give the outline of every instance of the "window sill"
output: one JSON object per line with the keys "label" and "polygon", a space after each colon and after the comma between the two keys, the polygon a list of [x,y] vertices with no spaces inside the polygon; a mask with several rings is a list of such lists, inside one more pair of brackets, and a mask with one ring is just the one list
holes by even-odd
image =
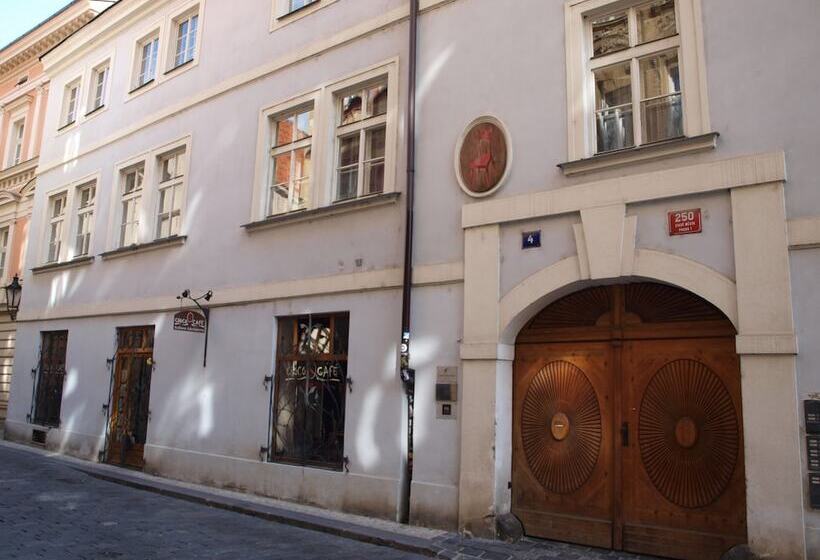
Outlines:
{"label": "window sill", "polygon": [[83,257],[79,257],[68,261],[51,263],[32,268],[31,272],[36,275],[58,271],[82,266],[91,264],[95,260],[95,256],[87,256]]}
{"label": "window sill", "polygon": [[169,247],[173,247],[183,245],[187,239],[187,236],[181,235],[176,235],[166,238],[160,239],[146,243],[134,244],[127,246],[102,253],[99,256],[104,260],[109,260],[135,254],[143,253]]}
{"label": "window sill", "polygon": [[[317,0],[298,9],[273,17],[271,20],[270,33],[289,24],[299,20],[324,8],[337,2],[339,0]],[[276,9],[276,2],[274,2],[274,12]]]}
{"label": "window sill", "polygon": [[107,105],[103,104],[99,106],[94,108],[90,111],[86,113],[85,114],[86,119],[87,118],[97,113],[106,107],[106,106]]}
{"label": "window sill", "polygon": [[257,221],[241,225],[249,234],[260,230],[273,228],[289,224],[304,222],[327,217],[370,208],[392,204],[396,202],[400,195],[398,191],[367,196],[334,203],[328,206],[306,210],[299,210],[273,216]]}
{"label": "window sill", "polygon": [[196,55],[195,57],[175,66],[164,72],[164,75],[167,76],[174,73],[187,66],[193,65],[193,64],[196,59]]}
{"label": "window sill", "polygon": [[155,78],[151,78],[153,79],[149,80],[133,89],[128,92],[129,96],[141,91],[153,84],[156,82]]}
{"label": "window sill", "polygon": [[719,133],[712,132],[706,134],[690,137],[684,137],[601,154],[586,158],[558,164],[565,176],[570,176],[599,171],[631,164],[643,163],[680,155],[711,150],[716,148]]}
{"label": "window sill", "polygon": [[77,123],[77,119],[71,121],[64,124],[57,129],[57,132],[60,133],[65,131]]}

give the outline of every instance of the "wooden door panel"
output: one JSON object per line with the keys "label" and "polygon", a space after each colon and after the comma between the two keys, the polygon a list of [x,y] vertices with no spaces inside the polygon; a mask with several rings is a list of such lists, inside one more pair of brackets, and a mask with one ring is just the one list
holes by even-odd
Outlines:
{"label": "wooden door panel", "polygon": [[581,348],[576,344],[526,344],[518,346],[514,366],[513,473],[512,511],[522,520],[527,534],[545,538],[571,541],[601,547],[612,547],[613,470],[612,445],[612,347],[607,343],[587,343]]}
{"label": "wooden door panel", "polygon": [[622,448],[623,479],[624,548],[632,551],[695,560],[719,559],[730,546],[746,542],[744,469],[739,364],[732,337],[708,339],[646,340],[624,342],[622,362],[623,376],[623,414],[629,428],[629,444]]}

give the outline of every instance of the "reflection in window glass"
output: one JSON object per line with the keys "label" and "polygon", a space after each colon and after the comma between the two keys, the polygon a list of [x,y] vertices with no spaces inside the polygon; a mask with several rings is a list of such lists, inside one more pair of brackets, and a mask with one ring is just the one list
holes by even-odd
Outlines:
{"label": "reflection in window glass", "polygon": [[359,93],[346,96],[342,98],[342,107],[340,124],[343,125],[356,122],[362,119],[362,95]]}
{"label": "reflection in window glass", "polygon": [[634,144],[630,65],[628,62],[595,71],[596,99],[596,125],[597,147],[599,152],[626,148]]}
{"label": "reflection in window glass", "polygon": [[643,139],[645,143],[658,141],[683,136],[683,125],[678,58],[677,51],[672,51],[645,58],[640,60],[642,98],[641,105],[641,126]]}
{"label": "reflection in window glass", "polygon": [[637,8],[637,18],[638,42],[643,43],[668,37],[676,34],[676,27],[675,4],[674,0],[660,0]]}
{"label": "reflection in window glass", "polygon": [[629,37],[629,30],[627,13],[624,12],[598,19],[592,22],[593,50],[593,56],[600,56],[628,48],[630,46]]}

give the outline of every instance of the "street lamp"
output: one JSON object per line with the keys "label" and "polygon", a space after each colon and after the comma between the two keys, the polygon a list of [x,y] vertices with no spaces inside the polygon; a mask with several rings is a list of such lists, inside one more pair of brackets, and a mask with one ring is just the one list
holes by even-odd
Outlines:
{"label": "street lamp", "polygon": [[7,309],[9,313],[11,320],[16,320],[17,310],[18,312],[21,297],[22,287],[19,281],[18,275],[15,275],[10,284],[4,287],[6,295]]}

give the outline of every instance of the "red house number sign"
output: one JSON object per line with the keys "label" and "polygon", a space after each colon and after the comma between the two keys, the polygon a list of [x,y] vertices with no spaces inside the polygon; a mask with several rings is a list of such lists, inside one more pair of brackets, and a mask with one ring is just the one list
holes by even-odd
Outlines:
{"label": "red house number sign", "polygon": [[702,232],[702,217],[701,208],[696,209],[668,212],[669,234],[673,236],[700,233]]}

